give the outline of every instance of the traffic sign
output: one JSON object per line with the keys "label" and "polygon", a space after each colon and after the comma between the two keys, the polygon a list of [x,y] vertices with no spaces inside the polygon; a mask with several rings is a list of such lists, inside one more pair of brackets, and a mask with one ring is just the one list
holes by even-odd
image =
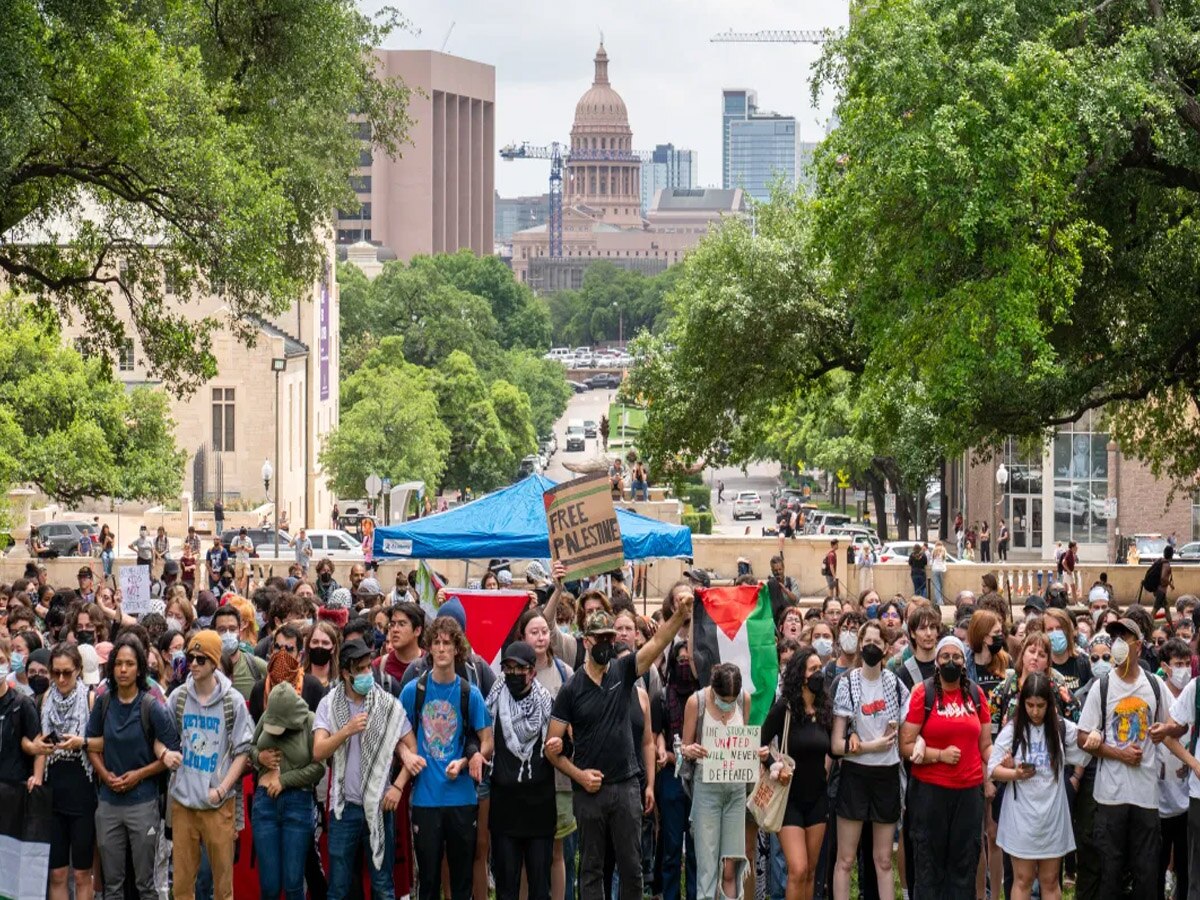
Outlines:
{"label": "traffic sign", "polygon": [[384,477],[381,481],[381,490],[386,493],[390,491],[392,487],[392,480],[388,477]]}
{"label": "traffic sign", "polygon": [[890,493],[885,496],[885,512],[888,514],[895,514],[896,508],[896,496]]}
{"label": "traffic sign", "polygon": [[378,495],[382,487],[381,479],[376,474],[372,474],[367,477],[365,484],[365,488],[369,497],[373,497]]}
{"label": "traffic sign", "polygon": [[840,489],[848,489],[850,486],[849,473],[845,472],[844,470],[838,469],[836,473],[837,477],[837,487]]}

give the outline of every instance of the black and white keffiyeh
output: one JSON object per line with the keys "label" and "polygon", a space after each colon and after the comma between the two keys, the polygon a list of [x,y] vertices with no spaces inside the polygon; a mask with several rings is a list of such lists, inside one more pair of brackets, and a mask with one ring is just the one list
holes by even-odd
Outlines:
{"label": "black and white keffiyeh", "polygon": [[[70,736],[84,736],[90,713],[88,701],[89,691],[82,681],[77,681],[73,689],[65,696],[60,693],[57,687],[51,687],[43,697],[41,730],[44,735],[56,734],[63,738]],[[79,759],[89,780],[92,776],[93,768],[86,752],[76,751],[55,750],[48,759],[48,767],[65,760]]]}
{"label": "black and white keffiyeh", "polygon": [[[368,826],[373,863],[376,868],[382,865],[384,856],[384,822],[381,802],[383,794],[391,782],[389,778],[391,763],[396,746],[405,734],[406,716],[400,702],[379,687],[374,687],[365,698],[364,711],[367,715],[367,726],[360,736],[360,745],[363,809]],[[345,683],[338,683],[330,693],[331,724],[335,731],[345,727],[351,716]],[[348,741],[341,744],[334,753],[334,772],[337,788],[333,813],[340,821],[344,809],[345,795],[344,784]]]}
{"label": "black and white keffiyeh", "polygon": [[552,705],[552,698],[544,686],[535,677],[530,691],[521,699],[514,698],[505,683],[504,679],[496,679],[486,701],[487,707],[504,732],[505,746],[521,763],[518,772],[518,782],[531,777],[531,761],[535,745],[539,737],[544,738],[547,731]]}

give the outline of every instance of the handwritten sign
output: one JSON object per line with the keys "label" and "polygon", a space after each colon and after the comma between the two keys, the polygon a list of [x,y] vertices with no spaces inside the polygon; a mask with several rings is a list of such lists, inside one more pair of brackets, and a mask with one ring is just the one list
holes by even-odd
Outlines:
{"label": "handwritten sign", "polygon": [[134,616],[141,616],[151,612],[151,603],[150,588],[151,584],[150,567],[139,565],[124,565],[119,571],[119,585],[122,596],[122,612]]}
{"label": "handwritten sign", "polygon": [[750,783],[757,780],[759,769],[758,751],[760,743],[760,728],[753,726],[733,726],[705,719],[702,740],[702,745],[707,751],[708,756],[701,761],[702,771],[701,779],[706,783]]}
{"label": "handwritten sign", "polygon": [[622,541],[611,494],[611,486],[605,473],[597,473],[560,484],[545,493],[543,498],[547,519],[551,557],[565,565],[567,579],[589,577],[621,567],[624,561]]}

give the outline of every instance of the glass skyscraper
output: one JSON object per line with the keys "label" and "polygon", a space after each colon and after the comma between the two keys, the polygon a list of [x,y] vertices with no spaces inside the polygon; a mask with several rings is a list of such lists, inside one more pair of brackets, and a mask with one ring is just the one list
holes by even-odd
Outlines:
{"label": "glass skyscraper", "polygon": [[723,135],[723,187],[727,189],[741,188],[757,201],[769,200],[771,186],[781,181],[787,189],[797,184],[797,131],[795,118],[758,110],[756,92],[739,89],[726,89],[723,93],[722,119]]}
{"label": "glass skyscraper", "polygon": [[687,189],[698,187],[698,155],[696,151],[675,148],[673,144],[660,144],[655,147],[650,161],[643,162],[641,173],[641,212],[644,217],[652,205],[657,190],[678,188]]}

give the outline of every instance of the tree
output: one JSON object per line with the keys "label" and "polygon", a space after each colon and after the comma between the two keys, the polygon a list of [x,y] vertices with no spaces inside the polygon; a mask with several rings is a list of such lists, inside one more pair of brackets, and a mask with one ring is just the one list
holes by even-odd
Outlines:
{"label": "tree", "polygon": [[450,433],[439,417],[438,403],[429,372],[402,360],[388,359],[384,350],[372,354],[369,364],[343,382],[343,410],[337,428],[329,434],[318,458],[329,477],[331,489],[340,496],[358,496],[362,491],[366,478],[372,474],[389,478],[395,483],[420,479],[433,489],[439,484],[445,469],[450,447]]}
{"label": "tree", "polygon": [[[0,5],[0,235],[0,268],[13,286],[32,295],[44,313],[83,322],[93,346],[114,358],[126,336],[112,299],[124,301],[152,374],[180,393],[216,374],[210,333],[222,324],[248,343],[255,339],[254,317],[278,314],[320,277],[331,208],[354,203],[347,178],[360,153],[362,133],[385,152],[396,154],[409,133],[408,91],[400,82],[377,79],[371,51],[399,21],[393,17],[371,21],[349,0],[187,0],[134,4],[103,0],[11,0]],[[229,314],[223,323],[193,313],[184,298],[207,284],[220,290]],[[363,126],[347,127],[351,112],[362,114]]]}
{"label": "tree", "polygon": [[898,359],[921,386],[940,442],[951,448],[993,447],[1009,436],[1036,438],[1090,409],[1106,408],[1108,425],[1126,452],[1140,456],[1181,484],[1191,485],[1200,467],[1200,299],[1198,200],[1200,196],[1200,105],[1196,92],[1200,11],[1195,4],[1050,2],[1019,7],[997,0],[906,0],[857,6],[846,37],[827,44],[815,88],[837,91],[839,124],[816,155],[815,241],[825,280],[852,294],[851,311],[860,345],[871,349],[864,368],[867,380],[885,386]]}
{"label": "tree", "polygon": [[566,345],[588,344],[609,340],[616,341],[623,334],[628,340],[644,329],[659,333],[665,326],[668,318],[665,298],[677,280],[679,265],[653,276],[621,268],[608,261],[599,261],[588,267],[580,290],[559,292],[550,298],[550,314],[555,340]]}
{"label": "tree", "polygon": [[505,380],[496,380],[489,385],[489,399],[501,427],[505,433],[508,452],[515,463],[537,450],[537,436],[532,423],[532,416],[529,397],[524,391]]}
{"label": "tree", "polygon": [[514,456],[509,435],[501,423],[484,382],[471,358],[457,349],[434,371],[435,385],[441,415],[450,432],[450,447],[445,476],[445,484],[462,489],[470,488],[477,493],[509,483],[515,474],[519,457]]}
{"label": "tree", "polygon": [[91,496],[160,501],[178,492],[187,455],[176,448],[165,396],[143,387],[128,391],[112,378],[111,367],[102,358],[85,358],[65,344],[56,326],[43,324],[32,308],[11,298],[3,302],[0,331],[0,482],[32,482],[49,497],[69,505]]}
{"label": "tree", "polygon": [[537,435],[549,434],[557,420],[562,416],[573,393],[564,376],[563,366],[555,360],[546,360],[532,351],[510,350],[503,355],[500,367],[497,373],[522,390],[528,397],[532,424]]}

